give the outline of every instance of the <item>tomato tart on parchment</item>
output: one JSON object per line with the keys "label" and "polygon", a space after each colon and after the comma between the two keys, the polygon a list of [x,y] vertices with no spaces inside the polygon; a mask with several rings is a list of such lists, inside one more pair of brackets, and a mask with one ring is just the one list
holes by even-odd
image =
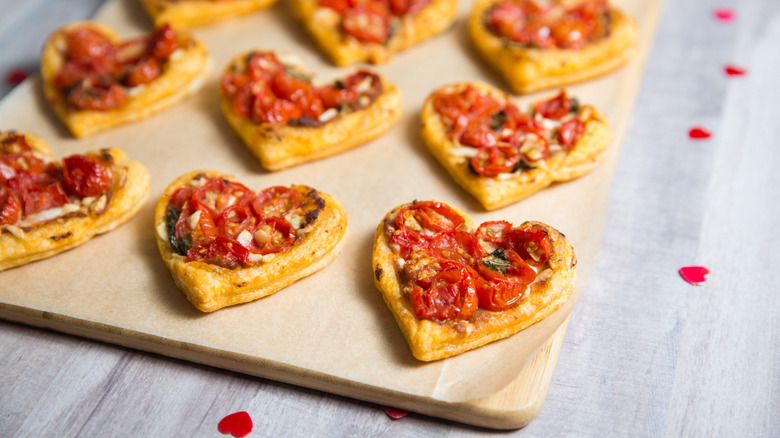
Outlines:
{"label": "tomato tart on parchment", "polygon": [[209,73],[211,64],[207,48],[195,39],[166,25],[155,28],[147,35],[123,41],[109,28],[95,22],[79,22],[57,29],[47,41],[42,52],[41,65],[44,95],[57,116],[62,120],[76,137],[84,137],[120,124],[137,121],[172,105],[198,90]]}
{"label": "tomato tart on parchment", "polygon": [[196,308],[207,313],[228,306],[248,302],[273,294],[288,285],[325,267],[340,251],[347,230],[347,216],[343,208],[332,196],[303,185],[269,187],[256,193],[232,177],[216,171],[193,171],[178,178],[166,189],[155,210],[155,223],[158,248],[177,285]]}
{"label": "tomato tart on parchment", "polygon": [[265,51],[253,51],[235,57],[229,64],[222,75],[220,86],[220,99],[223,112],[228,121],[267,170],[278,170],[342,152],[362,144],[384,133],[399,119],[402,109],[400,92],[396,86],[378,74],[361,70],[328,84],[318,86],[313,83],[313,76],[302,68],[297,57],[288,53]]}
{"label": "tomato tart on parchment", "polygon": [[360,62],[383,63],[396,53],[408,48],[444,31],[452,25],[456,17],[457,7],[457,0],[292,0],[293,12],[322,49],[338,65],[348,65]]}
{"label": "tomato tart on parchment", "polygon": [[278,0],[140,0],[144,7],[157,26],[167,24],[177,29],[183,29],[210,24],[247,14],[273,5]]}
{"label": "tomato tart on parchment", "polygon": [[514,103],[510,96],[487,84],[476,82],[450,84],[433,92],[425,102],[422,112],[422,135],[426,145],[457,183],[473,196],[489,211],[517,202],[554,183],[574,179],[592,170],[603,158],[612,141],[612,131],[605,117],[593,106],[583,104],[562,90],[556,95],[523,108]]}
{"label": "tomato tart on parchment", "polygon": [[523,93],[559,86],[585,80],[604,74],[621,66],[633,56],[637,40],[637,26],[634,20],[604,0],[561,1],[557,2],[538,0],[477,0],[472,11],[469,21],[469,31],[473,42],[486,61],[502,74],[514,92]]}
{"label": "tomato tart on parchment", "polygon": [[60,160],[56,159],[44,141],[34,135],[18,132],[0,132],[0,271],[52,256],[81,244],[98,234],[108,232],[131,218],[140,208],[148,193],[149,179],[147,171],[141,164],[127,159],[125,153],[117,149],[107,149],[68,156]]}
{"label": "tomato tart on parchment", "polygon": [[450,357],[509,336],[541,320],[563,305],[572,294],[576,279],[576,259],[573,248],[563,235],[551,227],[539,222],[527,222],[514,226],[506,221],[489,221],[476,226],[464,213],[445,203],[434,201],[416,201],[395,208],[386,215],[376,230],[373,252],[373,264],[375,283],[396,320],[414,355],[418,360],[429,361]]}

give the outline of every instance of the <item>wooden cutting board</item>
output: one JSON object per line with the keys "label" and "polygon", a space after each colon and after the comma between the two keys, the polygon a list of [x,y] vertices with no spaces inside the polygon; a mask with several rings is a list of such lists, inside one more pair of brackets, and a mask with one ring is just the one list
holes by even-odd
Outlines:
{"label": "wooden cutting board", "polygon": [[[454,184],[425,149],[419,135],[419,110],[431,90],[455,81],[482,80],[504,88],[503,82],[471,50],[464,26],[471,2],[460,4],[460,19],[453,29],[374,68],[395,82],[404,94],[404,114],[400,123],[384,136],[347,153],[280,172],[265,173],[222,118],[217,103],[217,73],[231,56],[251,48],[271,48],[299,54],[307,66],[327,79],[347,72],[329,65],[282,5],[231,22],[194,31],[211,49],[216,69],[201,91],[183,103],[148,119],[80,140],[72,139],[43,101],[39,79],[28,80],[0,103],[0,129],[16,129],[36,134],[48,142],[57,156],[110,146],[119,147],[151,171],[151,196],[137,216],[116,230],[58,256],[0,273],[0,318],[400,408],[465,423],[496,429],[520,428],[534,418],[544,402],[571,311],[596,265],[603,229],[610,180],[661,7],[661,1],[624,0],[616,2],[640,21],[641,51],[627,67],[608,76],[570,87],[571,92],[605,112],[616,132],[616,141],[607,159],[596,171],[571,183],[557,185],[522,202],[495,212],[486,212]],[[517,224],[527,219],[541,220],[563,231],[576,246],[580,281],[574,296],[564,308],[515,336],[451,359],[423,364],[413,359],[394,321],[373,284],[370,262],[372,232],[389,209],[414,199],[438,199],[460,207],[476,221],[507,219]],[[328,268],[260,301],[204,315],[193,308],[174,285],[157,252],[152,223],[153,208],[165,186],[176,177],[195,168],[214,168],[234,175],[253,189],[301,182],[336,196],[347,209],[350,223],[345,250]],[[108,1],[95,18],[131,37],[149,28],[149,22],[137,2]],[[550,92],[523,97],[527,103]]]}

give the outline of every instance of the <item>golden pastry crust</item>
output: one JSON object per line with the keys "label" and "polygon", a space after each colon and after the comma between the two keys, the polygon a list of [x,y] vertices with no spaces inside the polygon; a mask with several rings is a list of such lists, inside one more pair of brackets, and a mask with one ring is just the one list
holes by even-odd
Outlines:
{"label": "golden pastry crust", "polygon": [[515,93],[527,93],[543,89],[556,87],[582,81],[605,74],[625,64],[635,54],[638,35],[636,22],[617,8],[610,7],[611,31],[607,37],[592,42],[580,49],[544,49],[513,46],[486,27],[484,18],[487,11],[500,0],[477,0],[469,19],[469,33],[474,44],[487,63],[500,72]]}
{"label": "golden pastry crust", "polygon": [[[552,253],[547,263],[541,268],[536,281],[529,286],[523,299],[515,306],[505,311],[495,312],[478,309],[475,315],[465,320],[449,320],[440,322],[417,317],[409,299],[402,291],[401,270],[397,261],[400,257],[392,248],[386,231],[385,222],[394,221],[397,214],[406,204],[397,207],[388,213],[378,227],[374,238],[373,263],[375,285],[379,289],[386,304],[393,314],[415,358],[424,361],[431,361],[453,356],[512,335],[543,319],[562,306],[572,294],[576,281],[576,258],[573,248],[563,235],[553,228],[539,222],[525,222],[517,227],[538,226],[547,231],[552,244]],[[473,230],[475,225],[462,211],[455,209],[466,221],[467,227]]]}
{"label": "golden pastry crust", "polygon": [[117,125],[140,120],[173,105],[199,90],[209,73],[211,64],[209,53],[204,45],[189,35],[178,33],[179,48],[164,65],[160,76],[148,84],[134,88],[133,93],[129,93],[126,103],[119,108],[103,111],[73,109],[68,106],[64,97],[57,89],[54,83],[55,76],[65,62],[66,35],[77,28],[91,28],[105,35],[114,43],[120,42],[119,38],[110,28],[95,22],[77,22],[65,26],[55,31],[45,43],[41,57],[41,69],[44,95],[55,113],[67,126],[76,138],[80,138],[105,130]]}
{"label": "golden pastry crust", "polygon": [[[275,171],[333,155],[354,148],[379,136],[392,127],[398,120],[402,112],[401,93],[395,85],[381,75],[382,93],[366,108],[341,114],[319,127],[292,126],[288,124],[278,125],[264,123],[258,124],[249,118],[243,117],[235,111],[232,101],[221,87],[219,92],[222,111],[229,123],[240,136],[265,169]],[[224,70],[225,73],[243,69],[250,51],[235,57]],[[302,72],[301,67],[291,64],[290,67]]]}
{"label": "golden pastry crust", "polygon": [[140,1],[156,25],[168,23],[177,30],[206,25],[244,15],[270,6],[278,0],[232,0],[210,1],[206,0],[192,1],[146,0]]}
{"label": "golden pastry crust", "polygon": [[469,157],[455,152],[465,147],[450,139],[445,123],[433,107],[433,95],[440,90],[456,92],[472,86],[503,102],[510,101],[512,97],[489,85],[478,82],[449,84],[434,92],[426,101],[421,114],[423,139],[428,148],[458,184],[477,199],[488,210],[494,210],[517,202],[556,182],[562,182],[576,178],[593,170],[603,159],[612,141],[612,131],[605,117],[595,108],[589,105],[581,106],[578,117],[585,123],[585,129],[583,135],[570,149],[556,153],[535,168],[512,173],[509,178],[485,177],[477,174],[469,168]]}
{"label": "golden pastry crust", "polygon": [[303,196],[306,211],[316,208],[317,198],[325,202],[310,229],[300,233],[292,247],[285,251],[275,254],[271,259],[253,266],[232,269],[198,260],[187,263],[186,257],[175,252],[168,239],[166,228],[166,217],[171,196],[176,190],[202,175],[208,178],[220,177],[233,181],[237,181],[234,177],[211,170],[190,172],[176,179],[165,191],[157,205],[155,213],[155,224],[157,244],[163,260],[170,271],[177,286],[197,309],[208,313],[224,307],[252,301],[272,294],[293,283],[322,269],[338,255],[344,242],[347,229],[347,216],[345,210],[332,196],[303,185],[291,186]]}
{"label": "golden pastry crust", "polygon": [[390,38],[385,44],[375,43],[364,43],[344,33],[341,28],[341,18],[335,10],[318,7],[319,0],[292,0],[291,5],[294,14],[312,36],[321,49],[338,65],[343,66],[361,62],[377,64],[385,62],[395,54],[444,31],[450,27],[456,18],[457,0],[433,0],[416,14],[407,16],[402,19]]}
{"label": "golden pastry crust", "polygon": [[[51,219],[29,224],[0,225],[0,271],[52,256],[82,244],[96,235],[105,233],[112,230],[128,220],[141,208],[148,194],[149,186],[149,176],[147,171],[140,163],[128,160],[126,154],[121,150],[110,148],[91,152],[85,154],[96,158],[110,169],[112,177],[111,187],[106,194],[93,198],[87,198],[76,208],[70,209],[68,213]],[[43,140],[30,134],[23,133],[29,145],[38,153],[52,157],[52,152]],[[1,132],[0,141],[8,137],[9,132]]]}

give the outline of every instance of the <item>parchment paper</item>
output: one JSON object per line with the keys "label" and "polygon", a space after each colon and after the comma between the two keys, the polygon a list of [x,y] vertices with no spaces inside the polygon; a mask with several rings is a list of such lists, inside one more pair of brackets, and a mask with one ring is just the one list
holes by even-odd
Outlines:
{"label": "parchment paper", "polygon": [[[403,94],[405,112],[398,124],[384,136],[347,153],[274,173],[265,172],[220,114],[217,93],[218,73],[233,55],[252,48],[268,48],[296,53],[324,81],[354,70],[333,67],[290,15],[286,2],[250,16],[193,31],[210,49],[216,67],[202,90],[181,104],[142,121],[76,141],[43,102],[39,77],[27,81],[0,103],[0,128],[27,131],[46,139],[57,156],[112,146],[120,148],[147,167],[151,176],[151,195],[138,215],[118,229],[55,257],[0,273],[0,303],[55,314],[170,340],[172,345],[249,357],[383,389],[448,402],[462,402],[493,394],[510,382],[573,308],[596,265],[603,230],[609,183],[660,7],[660,1],[626,0],[614,2],[640,21],[641,53],[625,68],[602,78],[569,87],[573,94],[603,110],[616,130],[616,140],[606,161],[596,171],[577,180],[546,189],[521,203],[489,213],[454,183],[421,142],[419,108],[432,90],[450,82],[478,79],[506,89],[504,82],[480,60],[467,39],[466,21],[472,2],[461,2],[459,19],[452,29],[373,68],[397,83]],[[372,236],[380,220],[392,207],[416,199],[446,201],[468,212],[476,222],[505,219],[517,224],[525,220],[539,220],[558,228],[573,242],[579,261],[577,290],[567,305],[542,322],[510,338],[446,360],[426,364],[413,358],[394,320],[373,284],[371,262]],[[206,314],[193,308],[174,284],[156,249],[152,211],[163,190],[174,178],[190,170],[211,168],[232,174],[255,190],[274,185],[307,184],[337,197],[349,215],[348,241],[341,255],[324,270],[262,300]],[[128,38],[150,29],[151,24],[136,1],[109,1],[95,17]],[[521,104],[553,94],[554,90],[521,97]]]}

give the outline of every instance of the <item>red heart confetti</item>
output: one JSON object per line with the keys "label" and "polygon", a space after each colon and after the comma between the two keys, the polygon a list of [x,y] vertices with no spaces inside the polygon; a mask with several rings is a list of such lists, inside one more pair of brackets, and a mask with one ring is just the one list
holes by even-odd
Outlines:
{"label": "red heart confetti", "polygon": [[706,267],[700,266],[687,266],[679,269],[679,273],[684,280],[689,283],[696,286],[703,285],[710,274],[710,271]]}
{"label": "red heart confetti", "polygon": [[729,76],[742,76],[746,74],[748,70],[732,65],[726,65],[724,69],[725,73]]}
{"label": "red heart confetti", "polygon": [[244,437],[252,431],[253,423],[249,414],[245,411],[241,411],[229,415],[223,418],[218,425],[218,430],[224,434],[231,434],[235,437],[239,438]]}
{"label": "red heart confetti", "polygon": [[27,72],[21,69],[11,69],[7,74],[5,78],[5,82],[11,86],[15,86],[19,84],[25,80],[29,75]]}
{"label": "red heart confetti", "polygon": [[703,128],[699,127],[694,127],[690,129],[689,133],[689,137],[693,139],[707,139],[711,137],[712,135],[711,133]]}
{"label": "red heart confetti", "polygon": [[726,22],[732,21],[734,19],[736,14],[734,10],[726,8],[718,8],[713,11],[715,16],[719,21]]}
{"label": "red heart confetti", "polygon": [[409,413],[410,412],[404,410],[385,406],[382,406],[382,408],[387,415],[394,420],[397,420],[402,418],[408,415]]}

